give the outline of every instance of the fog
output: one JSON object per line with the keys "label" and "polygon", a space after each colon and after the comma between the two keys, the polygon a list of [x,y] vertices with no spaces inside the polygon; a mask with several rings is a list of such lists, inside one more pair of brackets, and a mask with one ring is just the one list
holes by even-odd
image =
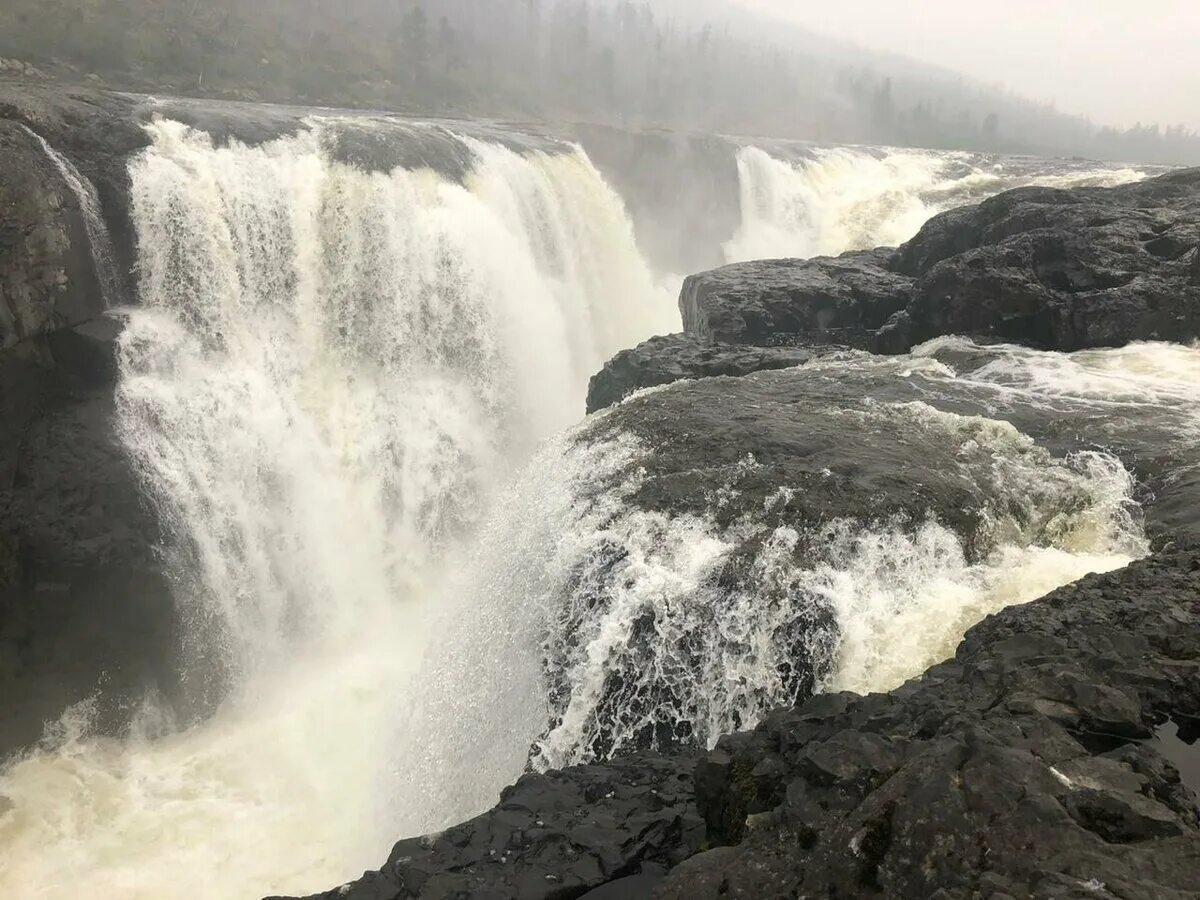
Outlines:
{"label": "fog", "polygon": [[1200,141],[1190,100],[1200,92],[1192,49],[1200,14],[1180,0],[1159,0],[1152,16],[1119,0],[966,4],[942,0],[902,3],[873,0],[462,0],[4,0],[0,5],[0,56],[26,59],[54,77],[132,90],[244,100],[387,109],[417,115],[500,118],[791,138],[830,143],[865,143],[1168,164],[1200,164]]}
{"label": "fog", "polygon": [[1139,122],[1200,127],[1200,4],[1192,0],[1159,0],[1140,4],[1122,0],[1005,0],[999,3],[967,0],[922,0],[918,3],[898,3],[893,0],[741,0],[748,6],[875,49],[898,52],[1009,88],[1032,99],[1052,102],[1065,111],[1083,114],[1103,124],[1129,128]]}

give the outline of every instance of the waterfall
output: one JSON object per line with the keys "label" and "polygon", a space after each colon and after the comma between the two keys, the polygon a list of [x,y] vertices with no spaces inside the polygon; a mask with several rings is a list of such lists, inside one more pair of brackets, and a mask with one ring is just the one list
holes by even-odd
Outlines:
{"label": "waterfall", "polygon": [[[141,306],[131,312],[120,346],[117,429],[168,531],[168,561],[188,628],[187,684],[219,704],[212,719],[181,731],[161,726],[162,713],[149,704],[130,738],[119,746],[87,737],[85,707],[61,722],[53,744],[0,777],[0,792],[22,811],[21,827],[2,841],[13,870],[0,876],[0,894],[23,884],[45,885],[50,895],[75,893],[82,876],[94,897],[233,897],[302,892],[350,878],[377,861],[397,835],[392,808],[403,807],[392,736],[410,699],[429,690],[415,679],[426,651],[423,635],[470,538],[493,505],[493,495],[539,441],[583,416],[587,379],[609,355],[654,333],[678,330],[673,294],[657,284],[637,250],[622,203],[579,149],[568,145],[521,152],[494,141],[440,134],[469,165],[461,176],[423,168],[368,171],[338,160],[339,121],[325,120],[265,145],[216,144],[208,135],[168,120],[149,125],[151,147],[131,165],[132,212],[138,235]],[[358,120],[385,140],[411,140],[412,126]],[[492,793],[516,773],[498,771]]]}
{"label": "waterfall", "polygon": [[84,225],[97,282],[100,288],[103,305],[107,308],[114,306],[120,295],[111,236],[104,220],[98,194],[93,184],[76,167],[69,159],[55,149],[40,134],[21,124],[22,129],[37,142],[75,197]]}
{"label": "waterfall", "polygon": [[777,156],[750,145],[738,152],[742,226],[724,250],[728,261],[835,255],[845,251],[897,245],[911,238],[932,215],[1017,187],[1032,185],[1063,187],[1091,185],[1112,186],[1146,177],[1144,172],[1126,168],[1042,160],[1003,159],[967,153],[869,148],[798,148],[803,157],[795,161],[782,151]]}
{"label": "waterfall", "polygon": [[[709,516],[671,517],[635,508],[622,478],[652,449],[582,418],[587,380],[613,352],[679,328],[674,292],[659,282],[638,251],[624,206],[579,147],[472,127],[470,135],[410,121],[323,118],[255,147],[163,120],[147,125],[151,145],[131,164],[131,212],[137,234],[140,301],[120,340],[116,430],[166,530],[164,555],[187,628],[185,682],[213,712],[204,722],[179,724],[149,697],[120,741],[92,735],[86,701],[52,724],[42,745],[0,771],[0,896],[158,900],[304,894],[342,882],[379,863],[395,839],[480,812],[522,771],[536,741],[539,765],[589,759],[645,728],[638,716],[680,719],[676,708],[632,706],[602,720],[600,694],[613,673],[635,692],[662,681],[687,702],[690,732],[705,742],[782,701],[779,631],[815,604],[832,613],[838,630],[812,635],[829,688],[887,688],[943,655],[972,620],[1094,569],[1114,567],[1144,551],[1144,537],[1128,512],[1130,479],[1117,461],[1097,453],[1056,460],[1007,424],[942,413],[921,403],[865,406],[862,415],[904,417],[996,470],[999,509],[1034,503],[1057,524],[1052,535],[1014,534],[985,559],[969,561],[957,536],[940,525],[862,532],[832,521],[818,539],[824,555],[797,565],[788,528],[764,535],[746,590],[705,595],[735,536]],[[907,237],[931,212],[1026,175],[972,169],[957,155],[816,150],[797,164],[749,147],[741,153],[744,224],[729,256],[833,252]],[[897,361],[838,355],[825,375],[838,384],[879,365],[936,393],[968,380],[917,354]],[[41,142],[78,197],[101,272],[107,246],[93,190],[68,162]],[[1034,364],[1008,350],[977,389],[1033,390]],[[1105,354],[1071,359],[1089,386],[1103,368],[1144,370],[1146,360]],[[664,625],[647,657],[631,652],[628,638],[650,612]],[[1188,384],[1166,371],[1148,376],[1166,396],[1191,396]],[[755,603],[757,588],[777,589],[788,605]],[[382,146],[401,162],[360,164]]]}

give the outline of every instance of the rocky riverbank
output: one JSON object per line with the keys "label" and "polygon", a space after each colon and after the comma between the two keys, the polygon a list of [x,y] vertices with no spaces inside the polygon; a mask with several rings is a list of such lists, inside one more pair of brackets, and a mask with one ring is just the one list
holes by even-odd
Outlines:
{"label": "rocky riverbank", "polygon": [[[1047,359],[1082,367],[1079,357],[1024,355],[1016,345],[1063,352],[1149,339],[1192,340],[1200,334],[1200,235],[1195,229],[1200,170],[1113,190],[1020,191],[933,220],[908,246],[832,259],[749,263],[690,278],[680,299],[687,334],[658,338],[619,355],[593,380],[589,408],[612,408],[583,429],[583,441],[632,438],[646,451],[620,473],[632,507],[665,520],[709,521],[732,544],[704,602],[750,596],[774,604],[760,574],[764,539],[791,532],[796,566],[819,552],[805,540],[836,521],[916,532],[931,520],[950,530],[969,559],[981,560],[1017,530],[1033,545],[1071,544],[1066,532],[1102,521],[1082,511],[1109,502],[1066,474],[1071,466],[1120,458],[1138,482],[1133,490],[1157,552],[1118,571],[1086,578],[1030,604],[1009,607],[970,629],[953,657],[889,693],[810,693],[828,675],[811,635],[829,626],[819,608],[775,637],[788,648],[789,704],[698,756],[678,734],[644,733],[645,750],[604,763],[527,776],[505,792],[496,809],[436,836],[399,842],[384,868],[320,898],[778,898],[802,896],[1190,898],[1200,862],[1200,782],[1200,557],[1197,552],[1195,408],[1188,400],[1129,398],[1090,384],[1050,396],[1018,381]],[[591,555],[577,576],[591,611],[631,576],[615,525],[605,553]],[[632,667],[612,676],[613,706],[639,675]],[[637,699],[655,709],[681,701],[666,688]],[[934,342],[909,354],[917,341],[958,331],[977,339]],[[629,392],[682,383],[620,402]],[[1024,485],[1017,472],[1042,472]]]}
{"label": "rocky riverbank", "polygon": [[[1023,188],[935,217],[913,239],[899,248],[846,253],[836,258],[755,261],[728,266],[687,278],[680,300],[685,332],[711,345],[702,357],[689,344],[659,340],[638,349],[636,368],[625,353],[611,362],[594,382],[588,408],[599,409],[637,388],[665,383],[666,378],[748,373],[748,348],[849,346],[896,355],[939,335],[953,334],[1061,351],[1120,346],[1138,340],[1192,341],[1200,334],[1200,171],[1194,168],[1115,188]],[[762,354],[762,368],[776,368],[773,354]],[[728,371],[721,372],[722,359],[728,357]]]}
{"label": "rocky riverbank", "polygon": [[825,694],[771,716],[753,731],[726,737],[702,759],[650,755],[527,777],[505,793],[497,809],[434,837],[400,842],[381,871],[317,897],[371,900],[505,897],[536,898],[779,898],[801,896],[1120,898],[1196,898],[1195,872],[1200,864],[1199,753],[1193,743],[1200,734],[1200,555],[1166,553],[1110,575],[1090,577],[1032,604],[1006,610],[969,631],[955,657],[888,695]]}

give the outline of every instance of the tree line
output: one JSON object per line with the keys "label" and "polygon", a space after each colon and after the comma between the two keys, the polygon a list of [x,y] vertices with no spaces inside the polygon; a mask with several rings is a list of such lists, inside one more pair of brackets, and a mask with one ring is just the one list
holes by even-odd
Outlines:
{"label": "tree line", "polygon": [[671,9],[643,0],[96,0],[6,0],[0,12],[0,55],[18,55],[51,70],[96,75],[116,87],[246,99],[378,107],[416,113],[605,121],[635,127],[655,126],[838,142],[862,142],[1002,152],[1081,156],[1167,164],[1200,163],[1200,135],[1183,127],[1138,126],[1125,130],[1098,127],[1086,120],[903,58],[869,53],[798,29],[699,4]]}

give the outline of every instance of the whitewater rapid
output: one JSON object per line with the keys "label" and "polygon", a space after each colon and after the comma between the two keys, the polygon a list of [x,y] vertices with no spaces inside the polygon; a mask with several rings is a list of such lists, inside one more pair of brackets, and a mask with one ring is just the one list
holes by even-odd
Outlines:
{"label": "whitewater rapid", "polygon": [[1114,186],[1146,178],[1145,170],[1103,164],[988,157],[970,153],[875,148],[783,146],[773,154],[755,146],[742,147],[737,156],[740,189],[741,227],[724,248],[727,261],[832,255],[847,251],[898,245],[912,238],[930,217],[952,208],[978,202],[1001,191],[1028,186],[1057,187]]}
{"label": "whitewater rapid", "polygon": [[[608,671],[638,669],[641,678],[676,677],[670,642],[701,627],[691,615],[729,540],[710,520],[651,517],[627,506],[629,489],[595,489],[648,451],[631,440],[590,445],[569,429],[582,415],[588,377],[615,351],[679,327],[672,280],[642,258],[622,202],[578,146],[526,147],[431,126],[355,120],[385,144],[426,129],[468,166],[362,169],[338,156],[339,120],[325,118],[259,147],[221,141],[171,120],[149,125],[151,147],[130,166],[140,298],[121,339],[117,430],[167,531],[164,554],[188,629],[183,681],[212,716],[184,723],[148,696],[126,738],[94,737],[86,701],[48,728],[44,743],[0,771],[0,897],[235,898],[326,889],[378,863],[397,836],[439,827],[485,808],[522,770],[536,741],[542,765],[591,758],[597,728],[634,731],[637,721],[597,722],[594,698]],[[826,688],[885,689],[949,653],[964,628],[984,614],[1092,571],[1118,566],[1144,551],[1124,468],[1104,455],[1053,461],[1005,423],[948,420],[935,410],[903,408],[877,414],[910,415],[962,442],[984,442],[1013,473],[1014,497],[1036,481],[1088,499],[1053,536],[1013,533],[984,561],[968,561],[954,535],[935,523],[917,532],[858,533],[831,522],[821,564],[797,570],[788,561],[789,533],[770,534],[758,566],[761,583],[790,584],[795,603],[820,602],[837,610],[839,634],[813,635],[828,655]],[[747,149],[742,153],[743,227],[728,255],[804,255],[902,239],[958,194],[937,198],[953,158],[831,150],[816,169]],[[795,610],[758,608],[747,592],[707,642],[704,666],[682,676],[703,742],[782,699],[771,674],[773,620]],[[1166,397],[1190,391],[1155,347],[1053,360]],[[607,541],[631,549],[618,597],[593,611],[573,591]],[[626,654],[631,618],[652,607],[673,624],[650,660]],[[1048,379],[1046,355],[1012,353],[1008,379],[972,376],[1014,390]],[[591,637],[564,654],[554,635],[565,624]],[[547,659],[571,687],[564,696],[546,697]],[[755,653],[737,657],[731,639],[753,643]],[[949,377],[933,359],[929,378]]]}

